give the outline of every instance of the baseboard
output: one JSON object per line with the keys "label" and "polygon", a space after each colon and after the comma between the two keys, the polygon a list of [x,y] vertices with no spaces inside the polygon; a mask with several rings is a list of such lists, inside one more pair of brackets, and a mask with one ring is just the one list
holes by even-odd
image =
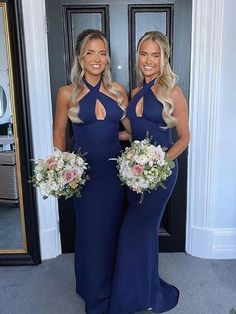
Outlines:
{"label": "baseboard", "polygon": [[212,254],[213,258],[218,259],[236,259],[236,228],[220,228],[218,229],[214,229]]}
{"label": "baseboard", "polygon": [[40,241],[41,255],[41,259],[43,260],[47,259],[54,258],[61,254],[61,246],[59,242],[58,241],[58,232],[57,228],[50,228],[52,229],[41,230],[40,233]]}
{"label": "baseboard", "polygon": [[198,257],[205,258],[211,258],[211,254],[213,243],[213,230],[211,229],[196,227],[195,226],[191,228],[191,237],[189,237],[190,243],[188,240],[188,244],[186,250],[188,254]]}
{"label": "baseboard", "polygon": [[207,228],[191,227],[191,243],[189,243],[186,250],[188,254],[198,257],[202,258],[213,259],[236,259],[236,228],[217,228],[211,229]]}

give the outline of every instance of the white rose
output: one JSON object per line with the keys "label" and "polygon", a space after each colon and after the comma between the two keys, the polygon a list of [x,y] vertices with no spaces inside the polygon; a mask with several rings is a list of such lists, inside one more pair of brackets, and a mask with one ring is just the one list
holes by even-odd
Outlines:
{"label": "white rose", "polygon": [[57,167],[58,169],[62,169],[64,166],[64,161],[63,160],[59,160],[57,163]]}
{"label": "white rose", "polygon": [[83,169],[79,167],[77,168],[76,169],[76,176],[77,174],[80,178],[81,177],[83,173]]}
{"label": "white rose", "polygon": [[164,166],[166,162],[165,161],[164,159],[160,159],[162,160],[157,160],[157,164],[161,166]]}
{"label": "white rose", "polygon": [[149,159],[147,158],[149,157],[143,156],[139,156],[136,161],[138,164],[143,165],[147,163]]}
{"label": "white rose", "polygon": [[158,145],[155,149],[155,154],[157,159],[162,160],[165,158],[165,153],[162,149],[160,145]]}
{"label": "white rose", "polygon": [[41,173],[37,173],[36,178],[37,181],[41,181],[42,180],[42,176]]}
{"label": "white rose", "polygon": [[149,167],[152,167],[153,165],[153,161],[151,159],[149,162]]}
{"label": "white rose", "polygon": [[77,164],[80,166],[82,166],[84,162],[82,158],[78,157],[77,158]]}
{"label": "white rose", "polygon": [[52,184],[51,186],[51,190],[58,191],[59,189],[59,188],[58,184]]}

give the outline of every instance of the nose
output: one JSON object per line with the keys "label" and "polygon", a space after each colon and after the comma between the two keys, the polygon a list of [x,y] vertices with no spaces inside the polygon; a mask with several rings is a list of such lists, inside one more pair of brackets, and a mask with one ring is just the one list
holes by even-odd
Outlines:
{"label": "nose", "polygon": [[151,55],[147,55],[146,59],[146,63],[149,64],[151,63]]}
{"label": "nose", "polygon": [[94,57],[94,61],[96,62],[100,62],[100,55],[99,54],[95,54]]}

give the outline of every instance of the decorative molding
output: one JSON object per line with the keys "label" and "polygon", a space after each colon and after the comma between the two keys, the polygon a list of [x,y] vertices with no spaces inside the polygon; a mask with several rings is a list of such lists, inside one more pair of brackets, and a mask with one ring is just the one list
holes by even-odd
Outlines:
{"label": "decorative molding", "polygon": [[206,258],[211,258],[212,253],[213,241],[213,230],[211,229],[203,228],[192,226],[191,233],[191,245],[193,249],[194,247],[194,252],[186,252],[197,257]]}
{"label": "decorative molding", "polygon": [[190,113],[191,143],[189,149],[188,176],[187,226],[186,251],[190,254],[203,257],[208,256],[212,249],[213,242],[212,237],[214,205],[215,162],[216,148],[216,125],[219,101],[219,97],[221,58],[223,23],[223,12],[224,4],[223,0],[193,0],[192,13],[192,41],[191,64],[190,95]]}
{"label": "decorative molding", "polygon": [[[30,109],[32,129],[32,133],[34,148],[34,159],[43,158],[53,152],[52,135],[52,123],[53,125],[49,71],[46,21],[45,2],[34,0],[30,1],[26,0],[22,0],[22,5],[24,21],[24,27],[27,67],[29,96],[30,100]],[[58,208],[57,201],[50,198],[44,201],[37,190],[38,217],[39,219],[41,254],[42,259],[55,257],[61,253],[60,238],[58,227]]]}
{"label": "decorative molding", "polygon": [[213,243],[212,256],[213,258],[222,259],[227,259],[225,258],[232,259],[236,259],[236,229],[234,228],[221,228],[219,229],[214,229],[213,238]]}
{"label": "decorative molding", "polygon": [[193,226],[191,232],[192,233],[191,238],[192,242],[191,243],[193,250],[194,254],[190,254],[198,257],[212,259],[236,259],[236,228],[219,228],[211,229],[196,227]]}

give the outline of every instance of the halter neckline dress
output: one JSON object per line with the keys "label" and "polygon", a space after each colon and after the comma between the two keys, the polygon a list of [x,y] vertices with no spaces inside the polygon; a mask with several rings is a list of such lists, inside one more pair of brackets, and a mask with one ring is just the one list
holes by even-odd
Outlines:
{"label": "halter neckline dress", "polygon": [[[128,189],[128,209],[120,232],[117,256],[114,276],[109,314],[133,314],[139,311],[151,310],[156,313],[163,313],[175,307],[178,302],[179,294],[178,289],[167,283],[159,277],[158,268],[158,258],[159,248],[158,233],[162,216],[166,205],[174,188],[176,182],[178,170],[178,164],[176,159],[172,174],[165,183],[166,189],[161,188],[145,194],[143,202],[139,205],[140,195]],[[172,138],[171,129],[167,128],[162,116],[163,104],[159,102],[151,89],[155,81],[155,79],[148,83],[144,82],[143,86],[131,100],[127,109],[127,115],[131,122],[132,134],[133,140],[141,140],[146,138],[147,132],[154,142],[168,148],[172,147]],[[143,112],[141,117],[137,116],[136,111],[137,104],[143,96]]]}
{"label": "halter neckline dress", "polygon": [[[74,198],[74,205],[76,212],[75,262],[76,286],[76,292],[84,298],[86,314],[106,314],[109,302],[112,278],[114,270],[115,255],[117,248],[118,233],[120,228],[123,215],[122,213],[123,189],[120,184],[115,163],[110,161],[109,158],[116,158],[120,152],[121,148],[118,136],[119,132],[119,121],[123,117],[124,113],[115,100],[100,91],[101,79],[94,87],[84,79],[84,84],[88,87],[89,91],[79,102],[79,111],[78,116],[82,123],[72,123],[75,140],[74,152],[79,148],[85,154],[90,167],[88,173],[90,179],[81,191],[81,198]],[[103,106],[106,113],[103,120],[98,120],[95,112],[97,99]]]}

